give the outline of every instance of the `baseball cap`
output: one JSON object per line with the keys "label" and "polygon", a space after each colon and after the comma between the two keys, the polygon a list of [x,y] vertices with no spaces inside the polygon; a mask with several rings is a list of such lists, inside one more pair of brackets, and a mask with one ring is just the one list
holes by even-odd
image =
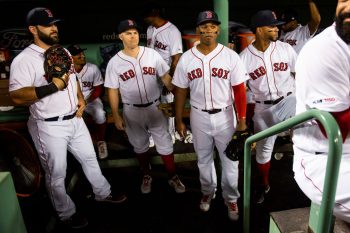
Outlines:
{"label": "baseball cap", "polygon": [[43,26],[48,26],[55,23],[59,21],[61,21],[61,19],[57,19],[55,18],[50,10],[46,8],[40,7],[36,7],[38,8],[34,8],[28,12],[26,19],[27,25],[30,26],[42,25]]}
{"label": "baseball cap", "polygon": [[118,28],[118,32],[119,34],[130,29],[135,29],[139,30],[139,28],[134,20],[128,19],[126,20],[124,20],[119,23]]}
{"label": "baseball cap", "polygon": [[144,18],[157,16],[161,17],[165,17],[165,8],[159,4],[154,2],[152,3],[148,3],[143,7],[142,16]]}
{"label": "baseball cap", "polygon": [[285,22],[286,23],[288,23],[292,21],[297,19],[298,17],[298,13],[293,9],[287,9],[283,12],[282,12],[281,16],[281,20]]}
{"label": "baseball cap", "polygon": [[72,56],[76,56],[77,55],[83,51],[87,50],[86,48],[82,48],[77,44],[73,44],[75,45],[71,45],[67,47],[67,49],[70,53]]}
{"label": "baseball cap", "polygon": [[217,14],[215,12],[211,11],[207,10],[209,11],[204,11],[199,13],[197,19],[197,26],[206,22],[213,22],[218,25],[221,24],[221,23],[218,18]]}
{"label": "baseball cap", "polygon": [[278,20],[276,15],[275,12],[274,12],[270,10],[260,10],[262,11],[258,11],[251,19],[251,22],[250,27],[255,29],[255,28],[259,27],[276,25],[281,25],[285,23],[286,22],[280,21]]}

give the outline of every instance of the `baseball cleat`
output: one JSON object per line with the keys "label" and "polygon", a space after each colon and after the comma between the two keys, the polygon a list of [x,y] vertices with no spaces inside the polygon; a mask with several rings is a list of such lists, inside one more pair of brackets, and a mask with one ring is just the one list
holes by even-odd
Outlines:
{"label": "baseball cleat", "polygon": [[210,209],[210,207],[212,199],[215,199],[215,192],[209,195],[203,195],[201,199],[200,204],[199,206],[201,211],[206,212]]}
{"label": "baseball cleat", "polygon": [[152,177],[148,175],[144,175],[143,178],[141,187],[141,191],[143,194],[147,194],[151,192],[151,189]]}
{"label": "baseball cleat", "polygon": [[178,175],[174,175],[171,179],[168,180],[169,185],[175,189],[176,193],[184,193],[186,189],[185,188],[185,187],[179,178]]}
{"label": "baseball cleat", "polygon": [[108,154],[107,145],[105,141],[98,141],[97,143],[98,151],[98,155],[100,159],[104,159],[108,157]]}
{"label": "baseball cleat", "polygon": [[125,194],[115,195],[111,195],[111,194],[106,197],[107,198],[101,199],[96,199],[96,201],[103,202],[107,202],[117,204],[121,203],[127,200],[127,196]]}
{"label": "baseball cleat", "polygon": [[76,229],[80,229],[86,227],[88,225],[88,221],[85,216],[81,215],[77,212],[72,215],[72,216],[67,219],[62,220],[63,223],[70,228]]}
{"label": "baseball cleat", "polygon": [[239,211],[238,207],[237,202],[226,202],[225,204],[227,205],[228,209],[228,215],[229,219],[233,221],[237,221],[239,217]]}
{"label": "baseball cleat", "polygon": [[259,204],[263,203],[267,194],[270,190],[270,186],[268,185],[265,187],[259,187],[257,191],[257,194],[256,203]]}

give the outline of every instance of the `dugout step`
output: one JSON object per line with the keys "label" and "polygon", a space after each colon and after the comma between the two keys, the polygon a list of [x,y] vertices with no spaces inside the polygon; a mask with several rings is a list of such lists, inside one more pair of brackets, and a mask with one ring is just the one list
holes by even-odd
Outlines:
{"label": "dugout step", "polygon": [[[311,233],[315,232],[309,227],[309,223],[310,207],[304,208],[299,208],[281,211],[273,212],[270,213],[270,222],[269,233]],[[350,233],[350,225],[341,220],[337,219],[336,218],[334,228],[334,233]]]}

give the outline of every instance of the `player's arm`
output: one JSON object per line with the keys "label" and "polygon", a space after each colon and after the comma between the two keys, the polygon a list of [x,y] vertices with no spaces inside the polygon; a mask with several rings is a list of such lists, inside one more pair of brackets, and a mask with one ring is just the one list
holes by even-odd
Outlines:
{"label": "player's arm", "polygon": [[168,90],[174,94],[174,86],[171,81],[172,81],[172,77],[168,74],[170,73],[167,73],[161,77],[161,79],[164,85],[167,89]]}
{"label": "player's arm", "polygon": [[[350,127],[350,108],[346,109],[346,110],[338,112],[330,112],[337,122],[341,132],[343,140],[344,143],[349,133]],[[322,133],[326,138],[327,136],[325,130],[321,123],[317,121],[319,127]]]}
{"label": "player's arm", "polygon": [[308,23],[308,27],[310,32],[310,35],[313,35],[315,33],[319,26],[321,19],[321,17],[317,7],[314,1],[312,0],[308,0],[308,2],[310,10],[310,19]]}
{"label": "player's arm", "polygon": [[76,115],[78,117],[82,117],[83,115],[84,110],[86,106],[86,102],[83,95],[78,79],[76,80],[77,84],[77,91],[78,105],[78,109]]}
{"label": "player's arm", "polygon": [[184,107],[186,102],[188,90],[189,89],[185,88],[176,87],[175,90],[175,116],[176,126],[177,130],[181,137],[186,137],[186,131],[187,133],[186,127],[182,120],[183,116]]}
{"label": "player's arm", "polygon": [[[14,103],[20,105],[30,105],[37,101],[38,100],[43,98],[65,88],[65,84],[59,79],[58,78],[54,78],[51,83],[38,87],[25,87],[15,90],[9,92],[11,98]],[[69,78],[69,74],[64,74],[61,78],[63,79],[68,83]]]}
{"label": "player's arm", "polygon": [[176,55],[171,56],[171,63],[170,68],[169,75],[172,77],[175,71],[175,69],[180,58],[182,54],[180,53],[178,54],[174,54]]}
{"label": "player's arm", "polygon": [[120,103],[119,94],[119,88],[113,89],[114,88],[109,88],[107,89],[109,102],[111,109],[112,113],[116,128],[119,130],[125,130],[125,126],[124,121],[122,117],[119,112],[119,101]]}
{"label": "player's arm", "polygon": [[246,88],[244,82],[243,83],[236,85],[232,86],[234,96],[235,100],[235,105],[238,121],[237,128],[236,126],[237,131],[242,131],[247,129],[246,120],[247,98],[246,100]]}
{"label": "player's arm", "polygon": [[88,102],[86,103],[89,103],[93,101],[97,98],[101,96],[103,91],[103,84],[96,86],[94,86],[92,91],[89,97],[86,101]]}

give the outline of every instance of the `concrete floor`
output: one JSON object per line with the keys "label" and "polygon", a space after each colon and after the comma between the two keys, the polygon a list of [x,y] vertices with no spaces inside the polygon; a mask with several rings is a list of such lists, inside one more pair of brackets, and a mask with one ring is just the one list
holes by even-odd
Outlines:
{"label": "concrete floor", "polygon": [[[68,177],[76,171],[79,178],[71,194],[79,211],[87,216],[89,220],[89,224],[87,228],[75,231],[67,229],[56,221],[54,212],[46,195],[43,185],[38,193],[29,198],[20,199],[22,213],[29,233],[41,233],[51,232],[55,233],[72,232],[105,233],[115,232],[122,233],[185,233],[242,232],[242,217],[236,222],[228,221],[227,210],[222,199],[220,187],[217,192],[217,197],[212,203],[210,211],[206,213],[201,212],[198,206],[201,195],[196,160],[177,162],[178,173],[187,189],[186,193],[177,195],[167,182],[167,176],[163,166],[158,164],[153,165],[153,179],[152,192],[146,195],[141,193],[140,188],[141,177],[137,166],[125,167],[106,167],[106,161],[101,162],[102,171],[111,184],[114,192],[125,192],[128,196],[127,202],[118,205],[103,203],[96,203],[93,198],[91,189],[86,179],[73,159],[69,161],[72,165],[68,172]],[[264,203],[260,205],[252,205],[251,230],[255,233],[265,233],[269,231],[269,212],[309,206],[310,202],[299,189],[293,179],[292,164],[292,154],[290,144],[276,142],[275,151],[284,151],[284,157],[279,161],[272,159],[270,179],[271,183],[271,190]],[[119,135],[118,144],[110,142],[109,147],[110,155],[108,159],[110,163],[121,158],[131,158],[131,149],[123,137]],[[185,144],[178,141],[175,145],[175,153],[193,152],[193,144]],[[239,200],[239,206],[242,211],[243,183],[243,162],[241,162],[239,188],[242,196]],[[254,186],[254,169],[252,175]],[[219,160],[216,165],[219,167]]]}

